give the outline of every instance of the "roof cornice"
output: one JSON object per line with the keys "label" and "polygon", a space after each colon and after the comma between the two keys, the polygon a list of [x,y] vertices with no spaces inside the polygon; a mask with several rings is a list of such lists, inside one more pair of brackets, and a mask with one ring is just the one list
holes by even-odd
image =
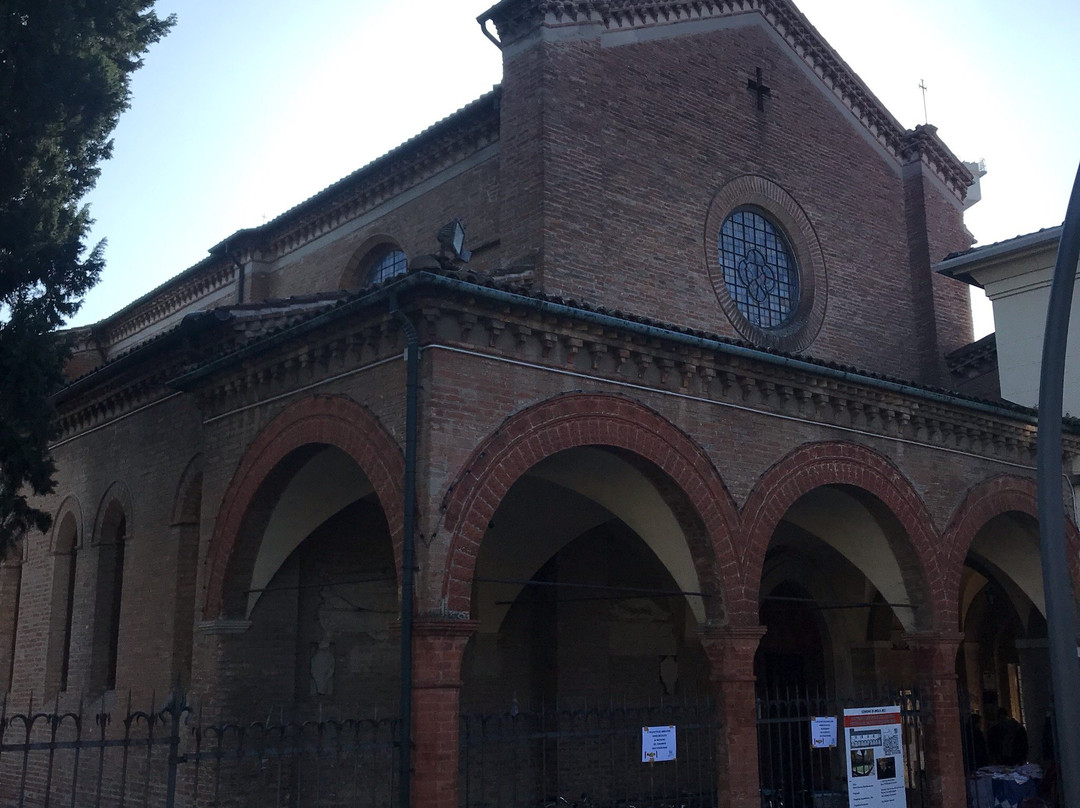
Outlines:
{"label": "roof cornice", "polygon": [[499,35],[501,48],[521,40],[540,27],[595,26],[605,33],[757,13],[785,41],[792,51],[897,162],[903,164],[919,160],[941,179],[958,200],[962,201],[973,178],[970,172],[937,136],[934,126],[922,126],[907,131],[796,7],[788,0],[503,0],[477,18],[483,27],[492,22]]}
{"label": "roof cornice", "polygon": [[974,271],[1005,262],[1014,262],[1025,256],[1043,253],[1056,252],[1062,229],[1059,225],[983,246],[974,247],[962,252],[953,254],[932,266],[936,272],[981,288],[982,284],[970,273]]}
{"label": "roof cornice", "polygon": [[383,155],[259,227],[242,229],[210,248],[210,255],[98,323],[96,327],[110,345],[180,311],[237,279],[233,258],[270,260],[303,245],[498,140],[500,91],[498,87]]}

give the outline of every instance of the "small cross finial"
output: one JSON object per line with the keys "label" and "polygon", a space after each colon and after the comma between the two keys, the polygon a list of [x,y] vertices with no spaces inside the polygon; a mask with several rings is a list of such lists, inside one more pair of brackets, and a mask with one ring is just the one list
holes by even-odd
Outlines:
{"label": "small cross finial", "polygon": [[764,98],[771,98],[771,88],[763,84],[763,75],[762,68],[756,68],[755,79],[748,79],[747,84],[747,89],[755,92],[757,96],[757,109],[764,112]]}
{"label": "small cross finial", "polygon": [[924,109],[924,123],[928,125],[928,120],[926,100],[926,95],[927,87],[923,79],[920,79],[919,87],[922,92],[922,97]]}

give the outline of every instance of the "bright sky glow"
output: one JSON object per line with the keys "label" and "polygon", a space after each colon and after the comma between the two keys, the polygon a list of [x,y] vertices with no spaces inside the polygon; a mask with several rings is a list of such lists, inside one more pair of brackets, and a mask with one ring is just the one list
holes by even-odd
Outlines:
{"label": "bright sky glow", "polygon": [[[372,160],[490,89],[500,78],[500,53],[480,32],[475,17],[487,7],[486,0],[311,0],[302,4],[291,0],[158,0],[159,14],[177,13],[178,23],[170,35],[152,49],[132,83],[133,100],[115,132],[115,150],[89,200],[96,223],[92,239],[108,238],[106,272],[71,325],[97,322],[205,257],[209,248],[239,229],[263,223]],[[906,128],[924,122],[920,79],[927,83],[927,115],[947,144],[963,160],[986,160],[982,201],[966,213],[967,225],[982,245],[1061,223],[1080,155],[1080,51],[1074,39],[1080,28],[1080,4],[1072,0],[1029,0],[1023,5],[997,0],[795,0],[805,15]],[[992,330],[986,303],[976,306],[976,337]]]}

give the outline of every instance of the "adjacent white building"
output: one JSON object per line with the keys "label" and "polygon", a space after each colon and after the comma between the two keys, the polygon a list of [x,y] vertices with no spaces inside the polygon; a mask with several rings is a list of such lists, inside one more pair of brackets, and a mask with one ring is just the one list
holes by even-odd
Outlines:
{"label": "adjacent white building", "polygon": [[[1038,403],[1042,347],[1051,282],[1061,231],[1061,225],[952,255],[936,265],[937,271],[983,289],[992,303],[995,328],[998,379],[1002,398],[1025,406],[1036,407]],[[1080,386],[1074,382],[1080,378],[1080,295],[1074,295],[1071,314],[1063,409],[1066,414],[1080,417]]]}

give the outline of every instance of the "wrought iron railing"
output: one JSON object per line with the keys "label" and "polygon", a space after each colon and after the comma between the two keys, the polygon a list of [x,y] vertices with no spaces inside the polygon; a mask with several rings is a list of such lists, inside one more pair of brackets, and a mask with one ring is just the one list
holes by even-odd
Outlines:
{"label": "wrought iron railing", "polygon": [[[715,805],[716,774],[715,747],[718,728],[713,705],[706,698],[641,705],[592,704],[580,699],[575,709],[564,701],[557,705],[541,705],[535,710],[463,715],[461,722],[460,786],[462,808],[652,808],[709,808]],[[643,727],[675,726],[676,758],[668,762],[642,763]]]}
{"label": "wrought iron railing", "polygon": [[908,808],[918,808],[924,804],[926,772],[923,737],[923,706],[918,691],[913,689],[887,690],[841,699],[823,690],[790,687],[768,689],[759,687],[757,713],[761,803],[764,808],[845,808],[848,804],[842,734],[838,736],[836,748],[811,748],[811,718],[834,716],[842,729],[844,708],[899,705],[901,714],[905,785],[908,790]]}
{"label": "wrought iron railing", "polygon": [[325,808],[393,805],[397,794],[398,719],[322,718],[287,721],[284,715],[255,722],[209,722],[185,704],[182,694],[173,694],[165,705],[139,710],[128,703],[124,709],[93,708],[81,703],[70,709],[62,709],[58,700],[35,707],[32,701],[20,712],[5,700],[0,706],[0,803],[15,808],[176,808],[196,805],[202,808],[300,808],[309,804]]}

